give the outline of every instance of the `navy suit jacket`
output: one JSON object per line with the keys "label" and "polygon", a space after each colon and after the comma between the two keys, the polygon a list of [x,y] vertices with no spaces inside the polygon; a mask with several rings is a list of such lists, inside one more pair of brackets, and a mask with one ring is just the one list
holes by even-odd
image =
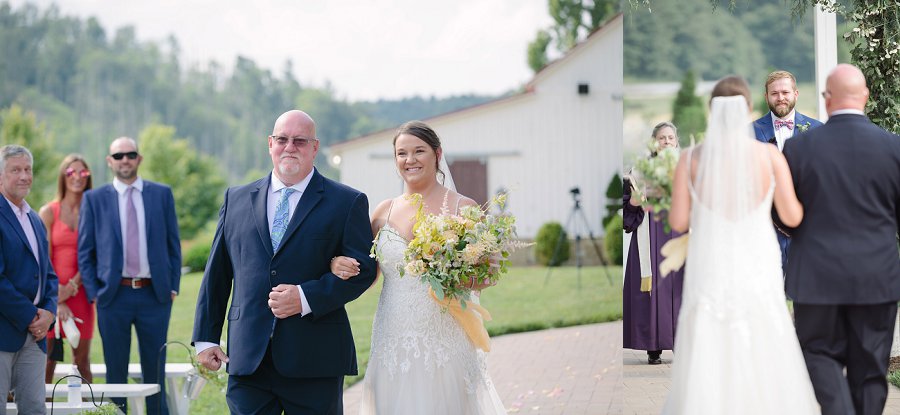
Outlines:
{"label": "navy suit jacket", "polygon": [[800,225],[792,232],[793,240],[786,271],[786,291],[796,303],[831,305],[850,304],[882,304],[900,300],[900,258],[897,245],[898,225],[900,221],[900,137],[880,128],[861,115],[844,114],[831,117],[823,127],[812,129],[786,142],[784,153],[790,167],[797,195],[804,208],[804,216]]}
{"label": "navy suit jacket", "polygon": [[[91,301],[96,300],[98,307],[105,307],[114,299],[119,288],[124,266],[123,249],[123,239],[120,222],[118,194],[111,183],[84,193],[80,213],[78,231],[78,263],[86,293]],[[181,272],[181,249],[173,195],[168,186],[144,180],[144,187],[141,193],[144,206],[148,259],[154,294],[160,303],[171,303],[171,291],[179,291]]]}
{"label": "navy suit jacket", "polygon": [[[226,191],[216,232],[198,298],[192,341],[221,343],[224,318],[228,317],[228,373],[232,375],[250,375],[257,369],[270,343],[274,367],[284,376],[298,378],[357,375],[356,354],[349,321],[344,305],[361,295],[375,281],[375,261],[368,256],[373,241],[366,194],[328,179],[315,171],[291,218],[277,253],[273,253],[267,215],[267,198],[271,178],[266,177],[247,185],[230,188]],[[266,303],[271,289],[280,284],[301,285],[312,312],[302,317],[298,314],[284,319],[276,319]],[[330,273],[330,260],[339,255],[354,257],[360,264],[360,274],[345,281]],[[230,294],[232,302],[226,314],[226,304]]]}
{"label": "navy suit jacket", "polygon": [[[32,250],[23,229],[4,196],[0,196],[0,317],[0,351],[9,352],[17,352],[24,345],[28,331],[28,327],[37,313],[38,308],[45,309],[56,315],[58,279],[50,263],[49,256],[48,241],[44,224],[33,210],[28,213],[37,241],[39,262],[35,260]],[[41,298],[37,306],[32,303],[39,289],[41,293]],[[37,344],[46,352],[46,338]]]}
{"label": "navy suit jacket", "polygon": [[[767,112],[765,115],[753,122],[753,127],[756,139],[762,142],[774,143],[775,133],[771,112]],[[814,128],[823,125],[820,121],[802,114],[797,111],[795,114],[793,136],[796,136],[799,132],[799,128],[796,126],[809,124],[809,128]]]}

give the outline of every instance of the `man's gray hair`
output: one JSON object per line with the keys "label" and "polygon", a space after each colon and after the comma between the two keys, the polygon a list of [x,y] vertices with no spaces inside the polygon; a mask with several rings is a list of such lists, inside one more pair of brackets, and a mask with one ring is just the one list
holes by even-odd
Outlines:
{"label": "man's gray hair", "polygon": [[19,145],[11,144],[0,147],[0,172],[4,171],[6,162],[9,158],[16,157],[26,156],[28,158],[29,162],[33,164],[33,157],[31,152],[26,148]]}

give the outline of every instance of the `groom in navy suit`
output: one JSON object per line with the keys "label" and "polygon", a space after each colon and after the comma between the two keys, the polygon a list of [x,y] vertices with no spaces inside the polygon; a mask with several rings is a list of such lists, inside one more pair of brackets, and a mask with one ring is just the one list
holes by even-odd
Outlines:
{"label": "groom in navy suit", "polygon": [[[102,340],[108,383],[127,383],[132,325],[137,335],[143,383],[161,383],[161,392],[145,399],[148,414],[168,414],[164,385],[159,379],[165,359],[165,351],[159,351],[166,340],[173,301],[179,289],[181,270],[180,242],[173,195],[170,187],[145,180],[138,176],[138,168],[142,160],[135,140],[121,136],[112,142],[107,161],[115,176],[113,183],[84,193],[78,229],[78,263],[87,297],[97,305],[98,326]],[[113,401],[124,408],[126,400],[117,398]]]}
{"label": "groom in navy suit", "polygon": [[[226,398],[231,414],[342,414],[343,376],[357,374],[356,354],[345,304],[361,295],[375,280],[375,261],[368,256],[373,238],[368,213],[367,197],[358,191],[323,177],[312,165],[319,147],[315,123],[305,112],[294,110],[279,116],[267,141],[274,169],[271,174],[247,185],[230,188],[226,191],[213,244],[197,302],[193,339],[200,363],[213,371],[226,362],[229,378]],[[339,255],[355,258],[360,263],[360,274],[345,281],[330,272],[330,259]],[[225,316],[228,320],[228,355],[219,347]]]}
{"label": "groom in navy suit", "polygon": [[[756,139],[763,142],[767,142],[778,146],[779,150],[783,150],[786,142],[798,133],[823,124],[819,121],[795,111],[796,100],[799,96],[795,78],[789,71],[774,71],[768,75],[765,86],[767,103],[770,111],[752,123]],[[778,239],[782,254],[782,268],[784,269],[790,244],[790,236],[777,219],[777,215],[773,215]]]}
{"label": "groom in navy suit", "polygon": [[15,388],[15,400],[18,414],[45,413],[44,371],[46,363],[46,336],[57,309],[57,277],[50,264],[48,241],[43,223],[25,200],[31,188],[33,179],[32,170],[33,157],[26,148],[16,145],[0,146],[0,244],[0,396],[4,405],[9,391]]}
{"label": "groom in navy suit", "polygon": [[841,64],[829,75],[823,95],[830,118],[823,127],[807,132],[788,142],[783,153],[790,167],[797,195],[804,208],[803,221],[793,232],[793,242],[786,272],[786,291],[794,301],[796,331],[812,382],[823,414],[882,414],[889,388],[886,378],[900,294],[900,260],[897,243],[900,220],[900,137],[884,130],[871,122],[863,113],[869,94],[862,71],[851,65]]}

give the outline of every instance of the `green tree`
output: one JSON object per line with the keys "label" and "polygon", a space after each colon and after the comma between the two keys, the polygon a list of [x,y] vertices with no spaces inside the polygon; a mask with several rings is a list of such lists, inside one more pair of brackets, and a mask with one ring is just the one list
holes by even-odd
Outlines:
{"label": "green tree", "polygon": [[548,46],[552,41],[559,52],[565,53],[614,14],[620,10],[620,2],[616,0],[548,0],[548,11],[554,23],[549,29],[542,29],[537,32],[535,40],[529,43],[527,51],[527,58],[529,66],[536,72],[548,63],[546,52]]}
{"label": "green tree", "polygon": [[186,140],[175,138],[175,129],[171,126],[152,124],[142,130],[138,140],[140,151],[143,156],[141,171],[142,176],[148,179],[169,185],[173,193],[181,238],[186,241],[192,238],[210,221],[216,219],[225,185],[222,173],[214,159],[198,153]]}
{"label": "green tree", "polygon": [[706,130],[706,121],[705,106],[700,97],[695,94],[696,86],[695,74],[690,70],[685,73],[679,90],[673,103],[672,111],[673,115],[672,123],[678,128],[680,146],[685,147],[690,144],[690,138],[692,134],[698,140],[700,134]]}
{"label": "green tree", "polygon": [[536,35],[536,37],[528,46],[528,65],[535,73],[541,70],[548,62],[547,53],[546,55],[547,49],[552,39],[549,33],[544,30],[539,30]]}
{"label": "green tree", "polygon": [[17,105],[13,105],[0,113],[0,144],[17,144],[28,148],[33,157],[33,181],[31,191],[26,199],[29,204],[35,210],[55,197],[57,184],[58,166],[61,160],[61,156],[53,151],[53,145],[54,140],[43,124],[38,123],[33,113],[27,112]]}

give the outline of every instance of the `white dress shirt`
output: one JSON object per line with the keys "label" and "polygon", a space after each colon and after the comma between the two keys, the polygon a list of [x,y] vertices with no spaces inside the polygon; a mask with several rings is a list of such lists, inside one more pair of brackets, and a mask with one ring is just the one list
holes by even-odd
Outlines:
{"label": "white dress shirt", "polygon": [[780,128],[775,128],[775,120],[792,121],[794,128],[797,128],[795,120],[795,110],[793,110],[783,118],[778,118],[774,113],[770,111],[770,115],[772,119],[772,123],[775,134],[776,141],[779,151],[783,151],[785,142],[793,136],[794,132],[793,128],[790,129],[785,126],[781,126]]}
{"label": "white dress shirt", "polygon": [[[273,171],[270,176],[271,178],[267,200],[267,217],[270,234],[271,235],[277,203],[281,196],[281,192],[283,188],[287,187],[283,182],[278,179]],[[311,179],[313,172],[312,170],[304,179],[290,187],[295,190],[289,197],[289,206],[288,223],[289,223],[297,206]],[[300,285],[295,285],[298,289],[301,299],[301,316],[305,316],[311,312],[310,308]]]}
{"label": "white dress shirt", "polygon": [[139,176],[136,181],[131,184],[134,188],[131,194],[133,203],[137,213],[140,268],[140,272],[136,275],[127,275],[125,271],[126,237],[128,231],[127,226],[127,206],[126,191],[129,186],[118,179],[114,178],[112,185],[118,194],[118,206],[121,232],[123,267],[121,275],[128,277],[141,278],[151,278],[149,264],[146,231],[146,220],[142,194],[144,183]]}
{"label": "white dress shirt", "polygon": [[[25,234],[37,264],[40,266],[40,264],[36,234],[28,215],[31,210],[30,206],[23,198],[22,203],[23,205],[21,209],[12,202],[4,197],[10,206]],[[38,288],[36,296],[33,300],[33,304],[36,305],[40,302],[43,283]],[[40,279],[41,284],[44,279]]]}

